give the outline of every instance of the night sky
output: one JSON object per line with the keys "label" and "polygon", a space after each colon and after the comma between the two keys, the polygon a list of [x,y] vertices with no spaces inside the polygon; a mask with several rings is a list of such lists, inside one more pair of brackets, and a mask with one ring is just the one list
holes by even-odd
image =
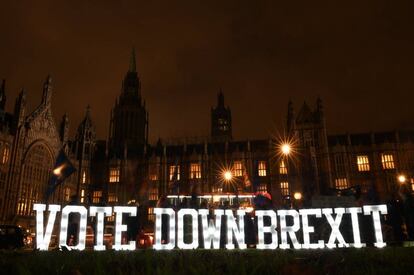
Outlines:
{"label": "night sky", "polygon": [[132,46],[136,47],[138,72],[142,82],[142,90],[150,115],[150,137],[152,141],[160,137],[202,136],[210,134],[210,109],[216,102],[217,91],[222,88],[233,115],[233,134],[236,139],[253,138],[265,138],[283,129],[285,122],[287,103],[291,97],[297,112],[304,100],[314,107],[317,95],[323,99],[327,116],[328,133],[363,132],[413,128],[414,72],[414,1],[359,0],[355,1],[178,1],[125,1],[79,0],[63,1],[1,1],[0,6],[0,77],[7,80],[7,109],[11,112],[17,94],[22,87],[27,88],[30,111],[40,102],[43,81],[49,72],[54,79],[53,112],[58,123],[65,110],[69,114],[72,136],[85,111],[86,104],[90,104],[99,139],[108,137],[109,112],[120,92],[121,82],[127,70]]}

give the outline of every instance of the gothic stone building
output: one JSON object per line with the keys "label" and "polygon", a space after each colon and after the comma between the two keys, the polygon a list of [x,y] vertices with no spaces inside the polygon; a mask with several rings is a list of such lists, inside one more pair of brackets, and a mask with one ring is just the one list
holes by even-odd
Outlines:
{"label": "gothic stone building", "polygon": [[[58,128],[52,116],[52,82],[49,76],[44,83],[41,102],[32,113],[26,107],[26,94],[23,90],[17,98],[13,114],[5,111],[6,98],[5,82],[0,86],[0,216],[2,221],[30,227],[34,225],[33,203],[46,201],[45,193],[58,152],[63,149],[76,168],[76,172],[63,182],[48,199],[49,203],[69,203],[122,205],[132,203],[144,205],[150,216],[154,207],[161,196],[172,195],[254,194],[258,192],[269,192],[275,206],[282,206],[296,193],[300,193],[304,202],[311,203],[312,199],[321,195],[336,195],[337,190],[358,186],[363,198],[372,199],[369,195],[375,194],[376,199],[386,201],[396,194],[399,188],[398,175],[405,175],[405,185],[412,189],[414,172],[414,131],[394,131],[375,133],[328,135],[322,101],[318,99],[313,110],[305,102],[296,115],[292,102],[288,104],[286,127],[286,137],[293,148],[289,154],[280,154],[280,140],[271,137],[259,140],[234,140],[232,134],[232,119],[230,107],[226,106],[222,91],[218,95],[217,106],[211,109],[211,136],[207,137],[172,141],[160,140],[154,144],[148,143],[149,117],[141,91],[141,81],[136,70],[135,55],[133,51],[128,71],[122,83],[120,93],[110,114],[109,140],[97,140],[90,107],[78,127],[74,139],[69,138],[69,118],[64,115]],[[233,175],[231,181],[223,180],[223,173],[228,169]]]}

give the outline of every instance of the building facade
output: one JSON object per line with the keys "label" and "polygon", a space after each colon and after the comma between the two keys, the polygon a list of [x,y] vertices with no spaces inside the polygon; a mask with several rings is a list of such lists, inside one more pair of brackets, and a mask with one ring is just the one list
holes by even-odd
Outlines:
{"label": "building facade", "polygon": [[[13,223],[28,227],[34,226],[33,202],[123,205],[132,203],[142,205],[151,220],[153,208],[162,197],[184,195],[195,196],[229,194],[240,196],[248,194],[269,193],[275,206],[287,206],[298,193],[302,203],[312,205],[312,200],[320,196],[336,196],[341,194],[341,190],[352,190],[361,199],[369,201],[386,201],[396,196],[403,185],[412,191],[414,186],[414,131],[393,131],[377,133],[348,134],[332,135],[328,134],[322,100],[318,99],[313,109],[306,102],[295,112],[292,102],[288,102],[286,125],[286,131],[283,138],[270,137],[258,140],[234,140],[232,133],[232,119],[230,107],[225,105],[224,93],[220,91],[217,97],[217,105],[211,109],[211,135],[203,138],[168,141],[160,139],[154,144],[148,142],[149,116],[141,91],[141,81],[137,72],[134,52],[133,51],[129,67],[121,86],[121,91],[110,114],[109,140],[97,140],[91,108],[87,107],[84,118],[79,125],[73,138],[69,138],[69,117],[64,115],[59,125],[55,123],[52,113],[52,81],[50,77],[45,80],[40,105],[29,113],[26,106],[26,94],[23,90],[17,98],[13,114],[5,112],[6,86],[2,81],[0,97],[0,217],[2,222]],[[76,168],[75,172],[60,185],[51,196],[46,197],[46,192],[58,153],[62,148]],[[284,143],[289,145],[289,151],[281,150]],[[224,178],[224,172],[229,172],[232,178]]]}

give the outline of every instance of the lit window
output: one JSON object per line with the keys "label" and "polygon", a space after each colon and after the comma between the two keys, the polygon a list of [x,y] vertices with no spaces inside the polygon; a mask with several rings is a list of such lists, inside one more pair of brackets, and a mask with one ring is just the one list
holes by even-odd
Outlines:
{"label": "lit window", "polygon": [[382,165],[383,169],[393,169],[395,168],[393,156],[392,154],[382,154],[381,157]]}
{"label": "lit window", "polygon": [[257,188],[257,192],[267,192],[267,185],[265,184],[259,184]]}
{"label": "lit window", "polygon": [[338,189],[344,189],[348,188],[348,182],[346,178],[337,178],[339,179],[335,179],[335,188]]}
{"label": "lit window", "polygon": [[157,170],[158,166],[156,165],[150,165],[149,170],[149,180],[155,181],[158,180],[158,168]]}
{"label": "lit window", "polygon": [[411,183],[411,188],[413,192],[414,190],[414,179],[413,177],[410,181]]}
{"label": "lit window", "polygon": [[148,208],[148,220],[154,222],[155,220],[154,208]]}
{"label": "lit window", "polygon": [[234,176],[239,177],[243,176],[243,166],[241,161],[235,161],[233,165],[233,174]]}
{"label": "lit window", "polygon": [[289,183],[287,182],[282,182],[280,183],[281,195],[284,196],[288,196],[290,193],[289,187]]}
{"label": "lit window", "polygon": [[175,181],[175,180],[179,181],[180,179],[180,165],[170,165],[169,168],[169,180],[171,181]]}
{"label": "lit window", "polygon": [[212,188],[212,192],[215,193],[222,193],[223,189],[222,186],[213,186]]}
{"label": "lit window", "polygon": [[112,183],[118,183],[120,178],[120,169],[118,168],[110,168],[109,178],[109,182]]}
{"label": "lit window", "polygon": [[8,146],[6,146],[3,151],[2,160],[2,164],[6,164],[8,162],[10,150]]}
{"label": "lit window", "polygon": [[198,163],[192,163],[190,166],[190,179],[200,179],[201,177],[201,165]]}
{"label": "lit window", "polygon": [[102,195],[102,191],[94,191],[93,194],[93,203],[99,203],[101,200]]}
{"label": "lit window", "polygon": [[71,201],[70,200],[71,191],[70,188],[66,187],[65,189],[64,187],[64,200],[67,202]]}
{"label": "lit window", "polygon": [[158,200],[158,187],[156,186],[152,187],[151,186],[149,196],[149,200],[156,201]]}
{"label": "lit window", "polygon": [[369,160],[367,155],[361,155],[357,156],[357,161],[358,171],[362,172],[365,171],[370,171],[370,169]]}
{"label": "lit window", "polygon": [[109,194],[108,195],[108,202],[110,203],[114,203],[118,202],[118,197],[115,195],[117,194],[111,193]]}
{"label": "lit window", "polygon": [[85,184],[86,184],[87,180],[86,173],[87,172],[83,171],[82,176],[82,183]]}
{"label": "lit window", "polygon": [[258,176],[261,176],[262,177],[267,175],[266,166],[266,162],[264,161],[259,161],[258,164]]}
{"label": "lit window", "polygon": [[219,129],[222,131],[227,131],[228,129],[228,123],[226,119],[220,118],[219,120],[218,118]]}
{"label": "lit window", "polygon": [[115,220],[115,216],[114,212],[111,216],[107,217],[107,221],[110,222],[114,222]]}
{"label": "lit window", "polygon": [[83,188],[81,191],[81,200],[80,198],[81,203],[84,203],[85,199],[85,191]]}
{"label": "lit window", "polygon": [[279,169],[279,173],[282,174],[287,174],[288,172],[286,165],[284,161],[285,160],[281,160],[280,162]]}

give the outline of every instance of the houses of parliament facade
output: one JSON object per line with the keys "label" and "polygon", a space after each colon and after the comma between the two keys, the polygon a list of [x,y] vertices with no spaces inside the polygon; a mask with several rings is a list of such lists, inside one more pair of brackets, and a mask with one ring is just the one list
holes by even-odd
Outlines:
{"label": "houses of parliament facade", "polygon": [[[75,201],[81,204],[94,204],[123,205],[135,203],[145,206],[149,215],[159,199],[168,195],[256,194],[262,192],[270,193],[274,206],[282,206],[296,193],[300,193],[303,201],[309,202],[315,197],[327,195],[336,196],[338,191],[358,186],[361,198],[387,201],[397,194],[403,183],[411,192],[414,185],[414,131],[396,131],[333,135],[328,134],[323,104],[319,98],[312,108],[305,103],[296,112],[292,102],[288,103],[286,122],[286,138],[292,147],[290,154],[279,154],[281,140],[273,137],[256,140],[234,140],[232,136],[232,119],[230,107],[225,105],[224,94],[220,91],[217,97],[217,105],[211,109],[211,135],[205,138],[170,141],[158,140],[154,145],[148,142],[149,116],[141,90],[141,81],[136,71],[135,55],[133,51],[127,72],[121,86],[121,91],[110,113],[109,140],[97,140],[93,118],[89,106],[74,136],[69,138],[69,118],[65,114],[59,124],[55,123],[52,113],[53,84],[50,76],[45,80],[40,104],[33,111],[27,110],[25,90],[21,91],[16,100],[13,113],[6,112],[6,88],[3,80],[0,90],[0,218],[2,223],[11,223],[29,227],[35,224],[33,203],[46,201],[46,192],[57,156],[62,148],[76,169],[47,199],[49,203],[67,204]],[[231,182],[222,179],[225,170],[232,172]]]}

